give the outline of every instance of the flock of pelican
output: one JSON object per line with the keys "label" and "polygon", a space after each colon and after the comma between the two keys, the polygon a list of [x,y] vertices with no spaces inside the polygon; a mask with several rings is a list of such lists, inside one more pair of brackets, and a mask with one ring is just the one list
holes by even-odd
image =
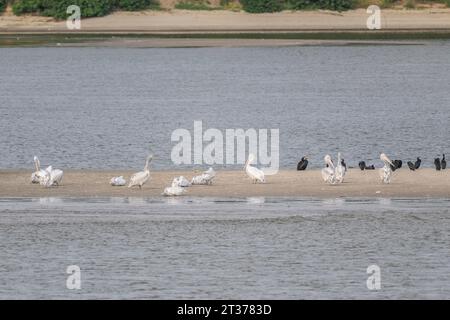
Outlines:
{"label": "flock of pelican", "polygon": [[[162,195],[169,196],[179,196],[186,193],[186,188],[196,185],[211,185],[216,176],[215,170],[211,167],[200,175],[193,177],[190,181],[183,176],[175,177],[170,185],[164,189]],[[35,155],[34,159],[35,169],[31,176],[31,182],[46,187],[60,186],[63,176],[63,171],[58,169],[53,169],[51,165],[45,169],[41,169],[39,159]],[[329,154],[324,157],[325,167],[320,171],[324,182],[334,185],[343,183],[347,169],[344,161],[341,157],[341,153],[338,153],[336,166]],[[132,175],[129,180],[128,188],[137,187],[140,189],[150,180],[150,164],[153,159],[153,155],[151,153],[147,158],[143,170]],[[256,157],[252,154],[250,154],[245,164],[244,169],[247,175],[251,180],[253,184],[266,182],[264,171],[252,165]],[[391,181],[394,164],[383,152],[379,157],[385,165],[379,171],[380,176],[382,183],[389,184]],[[127,183],[123,176],[111,177],[110,186],[125,186]]]}
{"label": "flock of pelican", "polygon": [[[183,194],[186,192],[186,188],[195,185],[211,185],[216,175],[216,173],[213,168],[209,168],[208,170],[197,176],[194,176],[191,181],[182,176],[174,178],[170,186],[165,188],[162,194],[166,196],[178,196]],[[44,170],[40,168],[40,162],[37,156],[34,157],[35,171],[31,176],[31,183],[38,184],[48,188],[54,186],[58,186],[61,184],[63,176],[63,171],[58,169],[54,169],[50,165]],[[142,171],[135,173],[131,176],[128,184],[128,188],[137,187],[140,189],[150,180],[150,164],[153,159],[153,155],[148,155],[144,168]],[[111,186],[125,186],[127,182],[123,176],[119,176],[111,178],[110,183]],[[254,168],[253,167],[255,174],[258,174],[258,169]],[[262,178],[264,181],[264,174]]]}

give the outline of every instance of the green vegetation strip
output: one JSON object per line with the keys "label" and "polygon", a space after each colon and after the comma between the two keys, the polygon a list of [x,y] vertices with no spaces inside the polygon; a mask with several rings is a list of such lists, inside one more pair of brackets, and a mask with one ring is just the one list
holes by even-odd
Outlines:
{"label": "green vegetation strip", "polygon": [[224,33],[159,33],[125,34],[99,34],[101,33],[68,34],[0,34],[0,46],[50,46],[60,44],[99,42],[111,40],[130,39],[153,39],[157,38],[164,39],[276,39],[309,40],[412,40],[446,40],[450,39],[450,30],[436,31],[344,31],[341,32],[331,31],[297,32],[256,32]]}

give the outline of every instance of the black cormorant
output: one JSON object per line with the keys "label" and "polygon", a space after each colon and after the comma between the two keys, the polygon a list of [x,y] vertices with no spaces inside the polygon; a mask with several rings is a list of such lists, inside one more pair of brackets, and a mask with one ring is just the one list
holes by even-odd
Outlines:
{"label": "black cormorant", "polygon": [[415,164],[413,162],[409,161],[408,160],[407,164],[410,170],[415,171]]}
{"label": "black cormorant", "polygon": [[440,158],[435,158],[434,163],[435,166],[437,171],[440,171],[441,169],[441,162]]}
{"label": "black cormorant", "polygon": [[417,161],[415,163],[415,168],[416,170],[420,168],[421,163],[421,159],[418,157],[417,156]]}
{"label": "black cormorant", "polygon": [[306,169],[308,165],[308,159],[305,155],[304,157],[302,157],[300,162],[299,162],[297,166],[297,170],[300,171],[306,170]]}
{"label": "black cormorant", "polygon": [[366,163],[364,161],[360,161],[358,165],[359,167],[362,171],[366,169]]}

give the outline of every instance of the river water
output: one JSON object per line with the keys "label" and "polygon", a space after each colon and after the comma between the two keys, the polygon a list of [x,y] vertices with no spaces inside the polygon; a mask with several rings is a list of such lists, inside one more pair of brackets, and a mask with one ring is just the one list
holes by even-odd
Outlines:
{"label": "river water", "polygon": [[[216,199],[187,198],[177,199],[112,198],[78,199],[68,198],[31,198],[27,199],[1,199],[0,207],[0,298],[77,299],[349,299],[357,298],[364,299],[450,299],[450,220],[448,199],[333,199],[249,198]],[[81,271],[81,290],[69,290],[66,286],[66,270],[69,265],[77,265]],[[369,276],[366,272],[370,265],[380,266],[381,290],[369,290],[365,282]]]}
{"label": "river water", "polygon": [[[321,167],[324,154],[342,152],[348,164],[354,167],[361,158],[374,163],[382,151],[394,158],[406,160],[421,156],[424,166],[431,166],[434,157],[450,150],[449,125],[450,42],[428,42],[423,45],[345,46],[151,49],[113,48],[0,48],[0,168],[32,168],[32,155],[39,155],[43,164],[49,163],[59,168],[128,169],[141,167],[150,147],[157,156],[152,164],[154,169],[185,169],[191,165],[175,166],[169,156],[174,145],[170,136],[175,129],[184,128],[192,132],[195,120],[202,120],[204,128],[231,129],[280,129],[280,163],[283,168],[293,168],[302,155],[309,154],[312,167]],[[450,298],[450,224],[448,199],[388,199],[198,198],[187,197],[182,199],[136,198],[0,198],[0,298],[163,299],[260,299],[323,299]],[[81,273],[81,290],[68,290],[66,268],[71,265],[79,266]],[[381,273],[381,290],[368,290],[366,268],[377,264]]]}
{"label": "river water", "polygon": [[341,152],[349,165],[354,166],[362,159],[376,163],[382,151],[394,159],[413,160],[418,156],[422,157],[424,166],[432,166],[434,157],[450,151],[450,128],[449,124],[450,42],[435,41],[419,45],[276,47],[227,48],[0,48],[0,168],[32,168],[33,155],[41,155],[41,162],[63,168],[120,169],[142,167],[150,147],[157,156],[152,164],[155,169],[182,169],[171,161],[171,151],[176,142],[171,142],[171,133],[181,127],[193,133],[194,120],[203,121],[203,129],[216,128],[222,131],[235,128],[280,129],[280,165],[285,168],[294,168],[302,155],[310,155],[311,167],[322,167],[324,154]]}

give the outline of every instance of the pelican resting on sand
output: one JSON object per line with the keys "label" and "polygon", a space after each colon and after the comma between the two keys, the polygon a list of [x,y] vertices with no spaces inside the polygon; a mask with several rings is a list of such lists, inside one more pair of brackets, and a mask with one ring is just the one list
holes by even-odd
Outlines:
{"label": "pelican resting on sand", "polygon": [[117,177],[113,177],[110,181],[110,185],[113,186],[125,186],[126,184],[126,180],[122,177],[124,176],[121,176]]}
{"label": "pelican resting on sand", "polygon": [[183,195],[186,191],[186,189],[178,185],[178,178],[175,178],[172,183],[171,186],[172,187],[166,187],[164,190],[163,195],[166,196],[178,196]]}
{"label": "pelican resting on sand", "polygon": [[382,160],[384,164],[384,167],[379,170],[380,177],[382,182],[386,184],[389,184],[391,180],[392,176],[392,171],[393,173],[391,166],[395,166],[394,165],[390,159],[383,153],[380,156],[380,160]]}
{"label": "pelican resting on sand", "polygon": [[251,163],[255,160],[255,156],[253,154],[249,154],[249,156],[245,164],[245,169],[247,176],[251,178],[253,183],[262,182],[260,183],[265,183],[265,175],[263,171],[255,167],[251,166]]}
{"label": "pelican resting on sand", "polygon": [[206,171],[201,174],[201,175],[193,177],[191,181],[191,184],[194,185],[211,185],[214,178],[215,178],[216,174],[216,173],[212,167],[211,167]]}
{"label": "pelican resting on sand", "polygon": [[52,166],[48,166],[44,171],[44,176],[41,177],[39,182],[41,186],[49,187],[57,185],[60,185],[63,177],[63,171],[58,169],[52,169]]}
{"label": "pelican resting on sand", "polygon": [[177,186],[182,187],[190,187],[192,184],[183,176],[179,176],[181,177],[174,178],[173,182],[175,182]]}
{"label": "pelican resting on sand", "polygon": [[130,181],[128,187],[139,186],[140,190],[144,184],[149,180],[150,176],[149,164],[153,158],[153,155],[149,155],[147,158],[145,166],[143,171],[139,172],[136,173],[131,176]]}
{"label": "pelican resting on sand", "polygon": [[31,183],[38,183],[41,185],[49,187],[55,185],[60,185],[62,181],[63,175],[63,171],[58,169],[53,169],[51,165],[44,170],[40,168],[40,162],[37,156],[34,156],[35,170],[36,170],[31,176]]}

